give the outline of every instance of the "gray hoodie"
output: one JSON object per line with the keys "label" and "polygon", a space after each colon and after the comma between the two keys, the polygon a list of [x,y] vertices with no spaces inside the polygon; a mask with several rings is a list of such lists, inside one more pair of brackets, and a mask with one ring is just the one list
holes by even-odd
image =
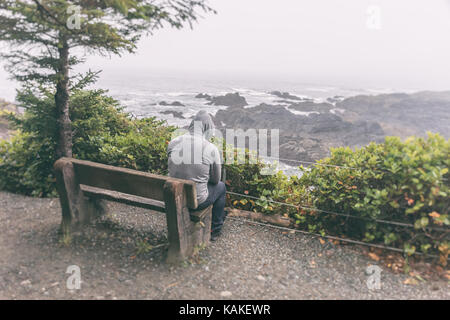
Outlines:
{"label": "gray hoodie", "polygon": [[212,136],[214,125],[211,118],[207,112],[202,110],[193,119],[189,127],[189,132],[172,140],[168,146],[168,160],[169,176],[182,179],[191,180],[196,182],[197,192],[197,199],[199,204],[205,201],[208,196],[208,191],[207,186],[208,182],[216,185],[221,179],[221,156],[216,146],[207,140]]}

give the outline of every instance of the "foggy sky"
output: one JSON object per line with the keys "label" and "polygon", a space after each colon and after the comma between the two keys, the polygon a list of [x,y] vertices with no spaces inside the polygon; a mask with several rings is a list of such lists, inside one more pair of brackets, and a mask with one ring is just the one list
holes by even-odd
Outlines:
{"label": "foggy sky", "polygon": [[[102,69],[124,67],[150,71],[154,69],[184,71],[191,73],[211,73],[219,75],[289,78],[303,81],[387,87],[413,87],[439,90],[450,89],[450,1],[445,0],[247,0],[210,0],[210,5],[218,11],[218,15],[207,15],[191,30],[160,30],[154,36],[141,40],[137,54],[109,60],[95,58],[88,60]],[[380,11],[381,30],[370,29],[366,26],[369,6],[378,6]]]}
{"label": "foggy sky", "polygon": [[[142,39],[139,44],[137,54],[111,58],[90,57],[83,68],[102,69],[108,71],[120,69],[125,72],[149,72],[162,71],[200,75],[211,74],[218,76],[277,79],[290,79],[301,82],[348,85],[362,87],[369,86],[439,90],[450,90],[450,0],[247,0],[210,0],[210,5],[218,11],[218,15],[208,14],[195,25],[193,30],[187,29],[182,30],[168,29],[157,31],[155,35]],[[368,6],[380,7],[381,29],[375,30],[367,27]],[[7,77],[2,69],[0,78]]]}

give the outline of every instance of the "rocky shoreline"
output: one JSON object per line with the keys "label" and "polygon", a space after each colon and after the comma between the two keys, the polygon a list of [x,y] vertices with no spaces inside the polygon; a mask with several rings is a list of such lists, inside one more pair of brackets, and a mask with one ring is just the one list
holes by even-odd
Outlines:
{"label": "rocky shoreline", "polygon": [[[192,97],[204,102],[205,106],[223,106],[213,117],[216,127],[224,132],[226,128],[237,129],[280,129],[280,158],[308,161],[318,160],[329,155],[330,148],[346,146],[353,148],[364,146],[371,142],[382,142],[386,136],[398,136],[403,139],[411,135],[425,136],[428,131],[439,133],[448,139],[450,136],[450,92],[430,92],[426,91],[409,94],[402,93],[371,95],[359,95],[351,97],[335,96],[318,101],[310,98],[281,91],[272,91],[267,93],[273,96],[272,102],[249,105],[245,97],[237,92],[216,96],[202,92]],[[186,115],[183,110],[190,107],[185,101],[162,101],[157,104],[168,107],[160,114],[169,114],[176,118],[189,120],[190,114]],[[0,139],[7,139],[12,133],[4,114],[6,112],[19,112],[17,106],[0,99]],[[294,162],[285,162],[290,165],[298,165]],[[175,110],[169,107],[182,107]]]}
{"label": "rocky shoreline", "polygon": [[288,92],[272,91],[271,94],[281,99],[275,104],[269,104],[263,103],[253,107],[248,107],[245,98],[236,93],[219,97],[215,97],[202,93],[196,97],[217,102],[229,108],[217,111],[214,120],[218,128],[223,131],[228,128],[239,129],[280,129],[280,158],[296,159],[304,161],[313,161],[318,160],[329,155],[329,148],[347,146],[352,148],[364,146],[372,142],[382,142],[386,136],[398,136],[403,139],[411,135],[420,136],[425,136],[428,131],[441,134],[446,138],[450,138],[450,92],[421,92],[410,94],[401,93],[374,95],[362,95],[346,98],[337,95],[321,102],[292,95]]}

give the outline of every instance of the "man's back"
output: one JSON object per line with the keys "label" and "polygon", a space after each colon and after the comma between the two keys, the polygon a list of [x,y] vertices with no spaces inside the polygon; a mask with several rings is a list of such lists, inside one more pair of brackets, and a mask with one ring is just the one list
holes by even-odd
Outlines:
{"label": "man's back", "polygon": [[[204,136],[208,130],[214,129],[211,119],[207,113],[199,113],[194,120],[189,129],[189,132],[172,140],[168,146],[168,152],[169,160],[168,164],[169,170],[169,176],[182,179],[191,180],[196,182],[197,190],[197,198],[199,203],[204,202],[208,196],[208,190],[207,186],[208,182],[216,184],[220,181],[221,169],[221,157],[217,147],[208,141]],[[198,125],[194,128],[195,123]]]}
{"label": "man's back", "polygon": [[[207,184],[209,182],[217,184],[220,179],[220,169],[215,169],[216,164],[220,166],[220,160],[219,153],[216,147],[206,140],[201,137],[188,134],[176,138],[169,143],[168,150],[169,160],[168,164],[169,172],[169,176],[189,180],[196,182],[197,190],[197,196],[199,203],[205,201],[208,195]],[[201,146],[201,150],[193,146],[198,144]]]}

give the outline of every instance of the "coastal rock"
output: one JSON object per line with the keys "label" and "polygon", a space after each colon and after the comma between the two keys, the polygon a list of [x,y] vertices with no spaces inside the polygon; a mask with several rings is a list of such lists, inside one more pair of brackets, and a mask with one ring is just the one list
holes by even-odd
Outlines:
{"label": "coastal rock", "polygon": [[164,106],[175,106],[184,107],[185,105],[178,101],[176,101],[169,103],[165,101],[161,101],[160,103],[159,101],[159,105]]}
{"label": "coastal rock", "polygon": [[227,95],[221,96],[211,97],[209,105],[223,106],[236,107],[243,107],[248,105],[248,104],[245,98],[239,95],[241,94],[238,93],[228,93]]}
{"label": "coastal rock", "polygon": [[274,95],[282,99],[294,100],[298,100],[299,101],[304,100],[303,98],[293,95],[289,94],[291,93],[285,92],[276,91],[272,91],[268,94]]}
{"label": "coastal rock", "polygon": [[335,107],[346,111],[341,116],[346,120],[351,122],[362,121],[374,121],[379,123],[387,135],[392,135],[404,138],[412,135],[421,136],[425,136],[427,131],[439,133],[446,138],[450,138],[450,95],[450,91],[443,92],[421,92],[410,94],[401,93],[387,94],[383,94],[374,96],[368,95],[361,95],[348,98],[336,104]]}
{"label": "coastal rock", "polygon": [[184,119],[186,118],[184,117],[182,112],[172,110],[169,110],[160,112],[162,114],[172,114],[175,118]]}
{"label": "coastal rock", "polygon": [[[412,135],[425,136],[427,131],[440,133],[446,138],[450,138],[450,91],[446,92],[421,92],[410,94],[401,93],[374,95],[362,95],[344,99],[340,96],[336,96],[327,102],[317,103],[310,101],[296,101],[289,104],[261,104],[255,107],[245,108],[231,107],[225,110],[220,110],[216,113],[215,120],[216,125],[222,130],[226,128],[241,129],[280,129],[280,158],[297,159],[305,161],[313,161],[328,156],[330,148],[343,146],[354,147],[361,147],[373,142],[379,143],[384,141],[384,137],[392,135],[404,138]],[[297,166],[297,163],[286,163]]]}
{"label": "coastal rock", "polygon": [[[384,131],[378,123],[369,121],[359,121],[354,123],[346,121],[339,116],[331,113],[311,114],[307,116],[294,114],[283,106],[279,105],[261,104],[255,107],[247,108],[229,108],[225,110],[220,110],[216,113],[215,122],[223,125],[219,129],[231,128],[247,130],[252,129],[279,129],[280,141],[280,158],[299,159],[306,161],[313,161],[328,156],[330,147],[348,146],[353,147],[366,145],[372,141],[379,142],[384,140]],[[296,163],[288,163],[292,165],[299,165]]]}
{"label": "coastal rock", "polygon": [[330,103],[325,102],[321,103],[316,103],[313,101],[305,101],[297,103],[291,104],[289,108],[293,110],[304,112],[313,112],[326,113],[330,112],[330,110],[334,108],[334,105]]}
{"label": "coastal rock", "polygon": [[203,99],[210,100],[213,98],[209,95],[204,93],[200,93],[196,95],[195,98],[199,99]]}
{"label": "coastal rock", "polygon": [[336,95],[337,96],[327,98],[327,102],[334,104],[336,104],[336,103],[340,102],[346,98],[344,96]]}

